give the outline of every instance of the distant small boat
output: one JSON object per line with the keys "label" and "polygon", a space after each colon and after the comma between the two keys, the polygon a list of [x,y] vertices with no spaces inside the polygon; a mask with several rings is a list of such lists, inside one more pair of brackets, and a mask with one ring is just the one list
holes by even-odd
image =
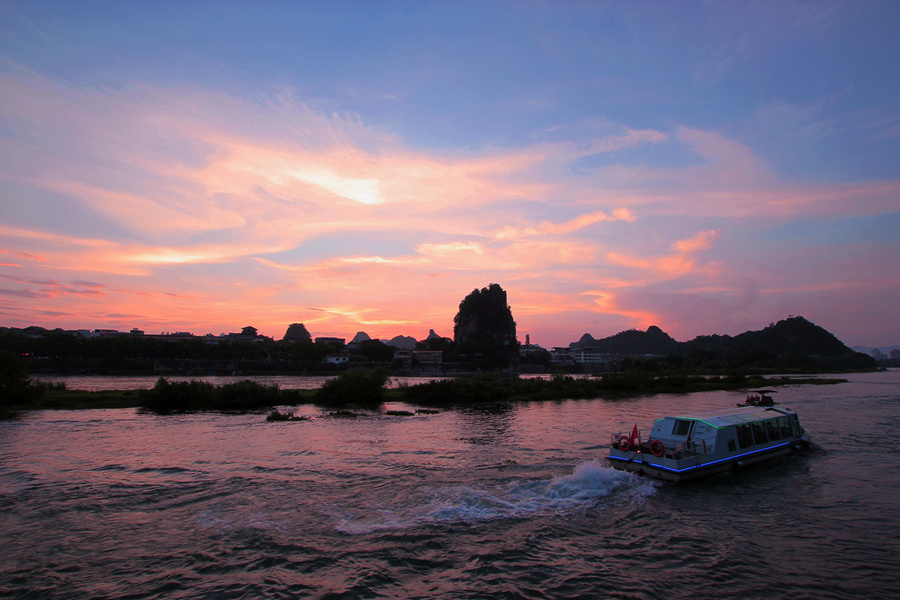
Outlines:
{"label": "distant small boat", "polygon": [[744,404],[738,404],[738,406],[759,406],[766,407],[773,406],[776,404],[770,394],[776,393],[775,390],[754,390],[749,393]]}
{"label": "distant small boat", "polygon": [[636,426],[630,435],[614,434],[610,442],[609,463],[616,469],[639,473],[667,481],[677,482],[731,470],[760,462],[779,458],[808,447],[811,437],[808,431],[801,427],[797,413],[785,408],[751,406],[717,411],[679,416],[668,416],[655,421],[649,436],[644,441]]}

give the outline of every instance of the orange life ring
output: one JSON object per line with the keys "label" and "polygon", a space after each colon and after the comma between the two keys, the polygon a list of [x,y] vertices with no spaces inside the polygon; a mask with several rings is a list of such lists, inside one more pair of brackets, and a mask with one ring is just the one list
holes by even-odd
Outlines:
{"label": "orange life ring", "polygon": [[654,440],[650,442],[650,450],[654,457],[662,457],[665,451],[665,448],[663,444],[660,440]]}
{"label": "orange life ring", "polygon": [[620,450],[625,451],[630,450],[632,444],[630,438],[627,436],[623,435],[618,440],[617,444]]}

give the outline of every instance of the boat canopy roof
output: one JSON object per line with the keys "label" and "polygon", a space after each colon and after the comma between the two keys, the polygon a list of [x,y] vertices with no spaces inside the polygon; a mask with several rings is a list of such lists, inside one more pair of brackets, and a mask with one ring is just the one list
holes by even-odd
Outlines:
{"label": "boat canopy roof", "polygon": [[796,414],[788,409],[769,407],[755,407],[751,406],[713,411],[709,412],[666,417],[666,419],[686,419],[702,421],[714,427],[719,428],[768,419],[775,417]]}

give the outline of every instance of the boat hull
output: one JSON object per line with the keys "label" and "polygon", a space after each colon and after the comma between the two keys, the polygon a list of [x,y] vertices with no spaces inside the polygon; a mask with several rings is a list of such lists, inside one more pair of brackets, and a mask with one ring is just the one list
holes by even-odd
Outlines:
{"label": "boat hull", "polygon": [[804,449],[808,446],[808,439],[792,441],[767,448],[715,460],[709,460],[693,458],[679,459],[656,457],[646,452],[625,452],[617,449],[611,450],[608,460],[613,468],[645,475],[669,482],[680,482],[731,471],[754,464],[778,459]]}

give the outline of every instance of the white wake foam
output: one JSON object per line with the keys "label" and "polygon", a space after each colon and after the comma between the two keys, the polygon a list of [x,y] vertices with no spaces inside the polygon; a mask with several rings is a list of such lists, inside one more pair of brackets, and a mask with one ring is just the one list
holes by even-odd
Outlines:
{"label": "white wake foam", "polygon": [[437,489],[427,493],[424,501],[414,506],[385,507],[342,519],[336,530],[350,534],[360,534],[389,529],[403,529],[431,524],[454,523],[467,523],[506,518],[524,518],[545,514],[567,514],[599,505],[606,497],[624,495],[635,501],[640,501],[655,493],[656,485],[651,481],[633,474],[615,470],[597,461],[579,464],[572,474],[546,479],[529,480],[525,479],[502,483],[494,487],[456,486]]}

